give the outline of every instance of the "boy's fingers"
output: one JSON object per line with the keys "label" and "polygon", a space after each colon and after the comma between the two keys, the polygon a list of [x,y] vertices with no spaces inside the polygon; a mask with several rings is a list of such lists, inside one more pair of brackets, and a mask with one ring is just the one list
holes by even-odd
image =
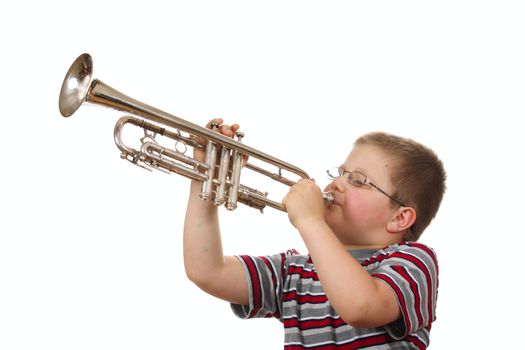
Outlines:
{"label": "boy's fingers", "polygon": [[207,127],[205,128],[212,129],[212,124],[218,124],[218,131],[222,134],[226,136],[231,137],[233,138],[238,130],[240,129],[240,125],[236,123],[231,125],[223,124],[224,120],[221,118],[215,118],[211,120],[210,120],[206,126]]}
{"label": "boy's fingers", "polygon": [[213,128],[210,126],[214,123],[216,123],[220,125],[224,122],[222,118],[215,118],[211,120],[210,120],[206,126],[206,127],[210,129]]}
{"label": "boy's fingers", "polygon": [[233,133],[236,133],[239,129],[240,128],[239,124],[232,124],[231,129]]}

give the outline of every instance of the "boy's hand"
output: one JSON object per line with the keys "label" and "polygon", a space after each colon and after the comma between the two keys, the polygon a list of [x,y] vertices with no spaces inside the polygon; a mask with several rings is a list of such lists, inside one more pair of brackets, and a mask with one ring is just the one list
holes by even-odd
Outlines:
{"label": "boy's hand", "polygon": [[[229,125],[223,124],[223,118],[216,118],[211,120],[207,124],[205,128],[212,129],[212,124],[215,123],[219,125],[216,131],[225,136],[233,138],[240,127],[239,124],[235,124]],[[194,158],[199,161],[204,161],[205,157],[205,153],[203,149],[194,148]],[[195,140],[202,145],[206,147],[207,140],[196,136]]]}
{"label": "boy's hand", "polygon": [[284,198],[282,202],[287,211],[290,222],[298,229],[314,221],[324,221],[324,206],[322,194],[320,189],[313,180],[301,179],[295,185],[291,187],[289,193]]}

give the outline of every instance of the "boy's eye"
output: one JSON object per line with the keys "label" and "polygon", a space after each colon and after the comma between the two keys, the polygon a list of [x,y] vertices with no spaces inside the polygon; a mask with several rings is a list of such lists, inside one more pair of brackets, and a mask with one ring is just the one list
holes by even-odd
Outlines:
{"label": "boy's eye", "polygon": [[350,184],[357,187],[361,187],[365,185],[366,183],[366,177],[365,175],[361,173],[356,171],[357,172],[353,172],[349,173],[349,177],[348,180]]}
{"label": "boy's eye", "polygon": [[364,186],[364,181],[360,179],[349,179],[350,184],[357,187],[361,187]]}

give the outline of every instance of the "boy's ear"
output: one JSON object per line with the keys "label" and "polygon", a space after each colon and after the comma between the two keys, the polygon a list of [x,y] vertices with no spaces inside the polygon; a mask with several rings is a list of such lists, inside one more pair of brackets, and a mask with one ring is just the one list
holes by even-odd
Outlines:
{"label": "boy's ear", "polygon": [[416,219],[416,212],[414,208],[408,207],[399,207],[393,214],[390,220],[387,224],[386,230],[390,233],[400,233],[405,231],[412,226]]}

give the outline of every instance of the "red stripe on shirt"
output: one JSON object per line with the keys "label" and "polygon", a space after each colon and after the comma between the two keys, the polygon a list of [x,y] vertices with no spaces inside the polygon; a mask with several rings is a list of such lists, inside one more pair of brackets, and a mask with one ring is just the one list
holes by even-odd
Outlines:
{"label": "red stripe on shirt", "polygon": [[427,349],[427,344],[423,343],[420,339],[414,336],[408,336],[404,339],[415,345],[419,348],[417,349],[423,350]]}
{"label": "red stripe on shirt", "polygon": [[428,247],[423,244],[414,242],[410,242],[406,243],[407,246],[414,247],[423,250],[431,257],[436,268],[436,273],[439,274],[439,269],[438,265],[437,258],[434,251]]}
{"label": "red stripe on shirt", "polygon": [[283,296],[282,298],[283,302],[289,301],[296,300],[298,304],[315,304],[324,303],[328,301],[328,300],[325,294],[319,295],[314,295],[308,294],[300,295],[294,290],[286,292],[283,292]]}
{"label": "red stripe on shirt", "polygon": [[422,260],[415,256],[401,252],[395,252],[390,254],[384,254],[363,262],[363,266],[365,266],[388,259],[393,258],[400,258],[409,261],[418,267],[422,271],[425,276],[426,281],[428,289],[428,302],[427,309],[429,317],[429,322],[433,322],[434,317],[432,305],[433,295],[434,294],[432,281],[431,274],[424,262]]}
{"label": "red stripe on shirt", "polygon": [[248,316],[249,318],[253,318],[262,307],[262,295],[261,291],[260,282],[256,266],[252,259],[248,256],[241,256],[245,263],[248,269],[253,293],[253,306],[252,310]]}
{"label": "red stripe on shirt", "polygon": [[415,280],[410,275],[406,270],[406,268],[399,266],[392,266],[392,269],[404,278],[409,284],[412,292],[414,296],[414,306],[416,313],[418,321],[418,326],[423,326],[423,317],[421,311],[421,298],[418,286]]}
{"label": "red stripe on shirt", "polygon": [[328,316],[324,319],[306,320],[301,320],[297,318],[292,318],[284,320],[284,327],[287,328],[297,327],[298,329],[305,330],[312,329],[321,328],[329,326],[335,328],[348,324],[339,317],[335,318]]}
{"label": "red stripe on shirt", "polygon": [[[259,258],[263,261],[271,275],[273,290],[275,292],[278,284],[277,277],[274,270],[272,265],[269,260],[266,257],[262,256]],[[275,310],[277,311],[271,315],[276,318],[280,319],[281,317],[279,310]],[[278,300],[277,294],[275,293],[274,294],[275,300]]]}
{"label": "red stripe on shirt", "polygon": [[288,268],[288,275],[291,276],[295,274],[300,276],[300,278],[312,279],[313,280],[317,281],[319,280],[317,274],[314,270],[306,269],[305,270],[302,266],[298,266],[290,265]]}
{"label": "red stripe on shirt", "polygon": [[328,350],[355,350],[362,349],[373,346],[378,345],[386,344],[395,341],[394,339],[387,334],[381,334],[368,337],[358,339],[349,343],[343,344],[329,344],[310,347],[312,346],[307,347],[300,345],[285,345],[284,350],[301,350],[305,349]]}
{"label": "red stripe on shirt", "polygon": [[403,337],[407,335],[408,333],[412,331],[411,326],[411,322],[409,316],[407,304],[403,294],[400,288],[390,276],[383,274],[372,274],[372,277],[378,278],[384,281],[389,284],[394,291],[398,299],[405,322],[406,326],[406,331]]}

